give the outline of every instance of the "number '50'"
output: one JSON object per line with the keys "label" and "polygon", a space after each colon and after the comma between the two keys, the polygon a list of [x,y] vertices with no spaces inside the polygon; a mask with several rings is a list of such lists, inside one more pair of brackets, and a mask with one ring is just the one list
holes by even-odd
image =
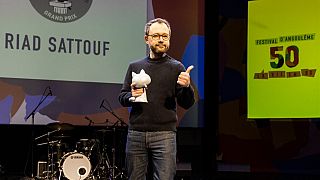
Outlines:
{"label": "number '50'", "polygon": [[[296,66],[299,62],[299,50],[297,46],[290,46],[286,48],[285,53],[285,61],[283,55],[281,54],[283,50],[283,46],[278,46],[276,47],[270,47],[270,56],[271,60],[270,64],[272,68],[281,68],[285,62],[286,65],[291,68]],[[275,60],[277,60],[278,59],[277,63]]]}

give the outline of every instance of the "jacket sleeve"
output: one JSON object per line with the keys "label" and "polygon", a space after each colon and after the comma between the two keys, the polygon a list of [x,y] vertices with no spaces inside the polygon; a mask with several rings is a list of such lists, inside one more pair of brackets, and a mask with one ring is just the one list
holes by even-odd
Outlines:
{"label": "jacket sleeve", "polygon": [[190,85],[189,87],[179,87],[177,91],[177,101],[178,105],[185,109],[189,109],[195,102],[195,99],[194,90],[191,84]]}
{"label": "jacket sleeve", "polygon": [[131,65],[129,65],[124,81],[124,82],[120,91],[118,98],[119,101],[122,106],[127,107],[132,106],[132,102],[129,101],[129,98],[132,96],[131,91],[132,74],[132,69]]}

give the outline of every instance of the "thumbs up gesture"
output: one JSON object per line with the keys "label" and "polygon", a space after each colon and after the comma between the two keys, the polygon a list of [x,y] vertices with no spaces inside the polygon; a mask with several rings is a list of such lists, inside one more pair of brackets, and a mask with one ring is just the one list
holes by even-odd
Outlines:
{"label": "thumbs up gesture", "polygon": [[185,72],[181,72],[179,76],[178,77],[177,83],[183,87],[189,87],[190,83],[190,74],[191,70],[195,67],[192,65],[190,66],[189,66]]}

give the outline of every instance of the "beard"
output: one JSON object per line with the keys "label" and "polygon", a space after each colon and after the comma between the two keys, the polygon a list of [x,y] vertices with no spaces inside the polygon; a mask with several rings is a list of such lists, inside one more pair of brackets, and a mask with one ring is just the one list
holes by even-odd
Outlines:
{"label": "beard", "polygon": [[[150,50],[152,51],[155,56],[160,57],[165,53],[168,51],[169,47],[168,45],[161,44],[157,44],[153,46],[150,46]],[[162,47],[159,47],[160,46]]]}

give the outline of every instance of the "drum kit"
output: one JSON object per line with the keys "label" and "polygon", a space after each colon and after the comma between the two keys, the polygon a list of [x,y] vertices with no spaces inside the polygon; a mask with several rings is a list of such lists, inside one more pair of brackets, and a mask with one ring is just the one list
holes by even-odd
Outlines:
{"label": "drum kit", "polygon": [[[42,143],[38,143],[37,146],[46,146],[47,156],[45,161],[42,161],[45,166],[41,172],[38,170],[37,177],[39,179],[62,180],[68,179],[73,180],[100,180],[128,179],[122,169],[116,166],[116,137],[116,132],[118,128],[116,126],[99,129],[94,132],[94,138],[85,138],[75,139],[67,133],[67,132],[76,128],[72,125],[67,123],[51,123],[47,125],[51,131],[34,139],[37,141],[46,138],[46,141]],[[112,145],[106,143],[106,135],[112,134]],[[109,158],[110,153],[112,158]],[[38,169],[39,169],[39,161],[38,163]]]}

